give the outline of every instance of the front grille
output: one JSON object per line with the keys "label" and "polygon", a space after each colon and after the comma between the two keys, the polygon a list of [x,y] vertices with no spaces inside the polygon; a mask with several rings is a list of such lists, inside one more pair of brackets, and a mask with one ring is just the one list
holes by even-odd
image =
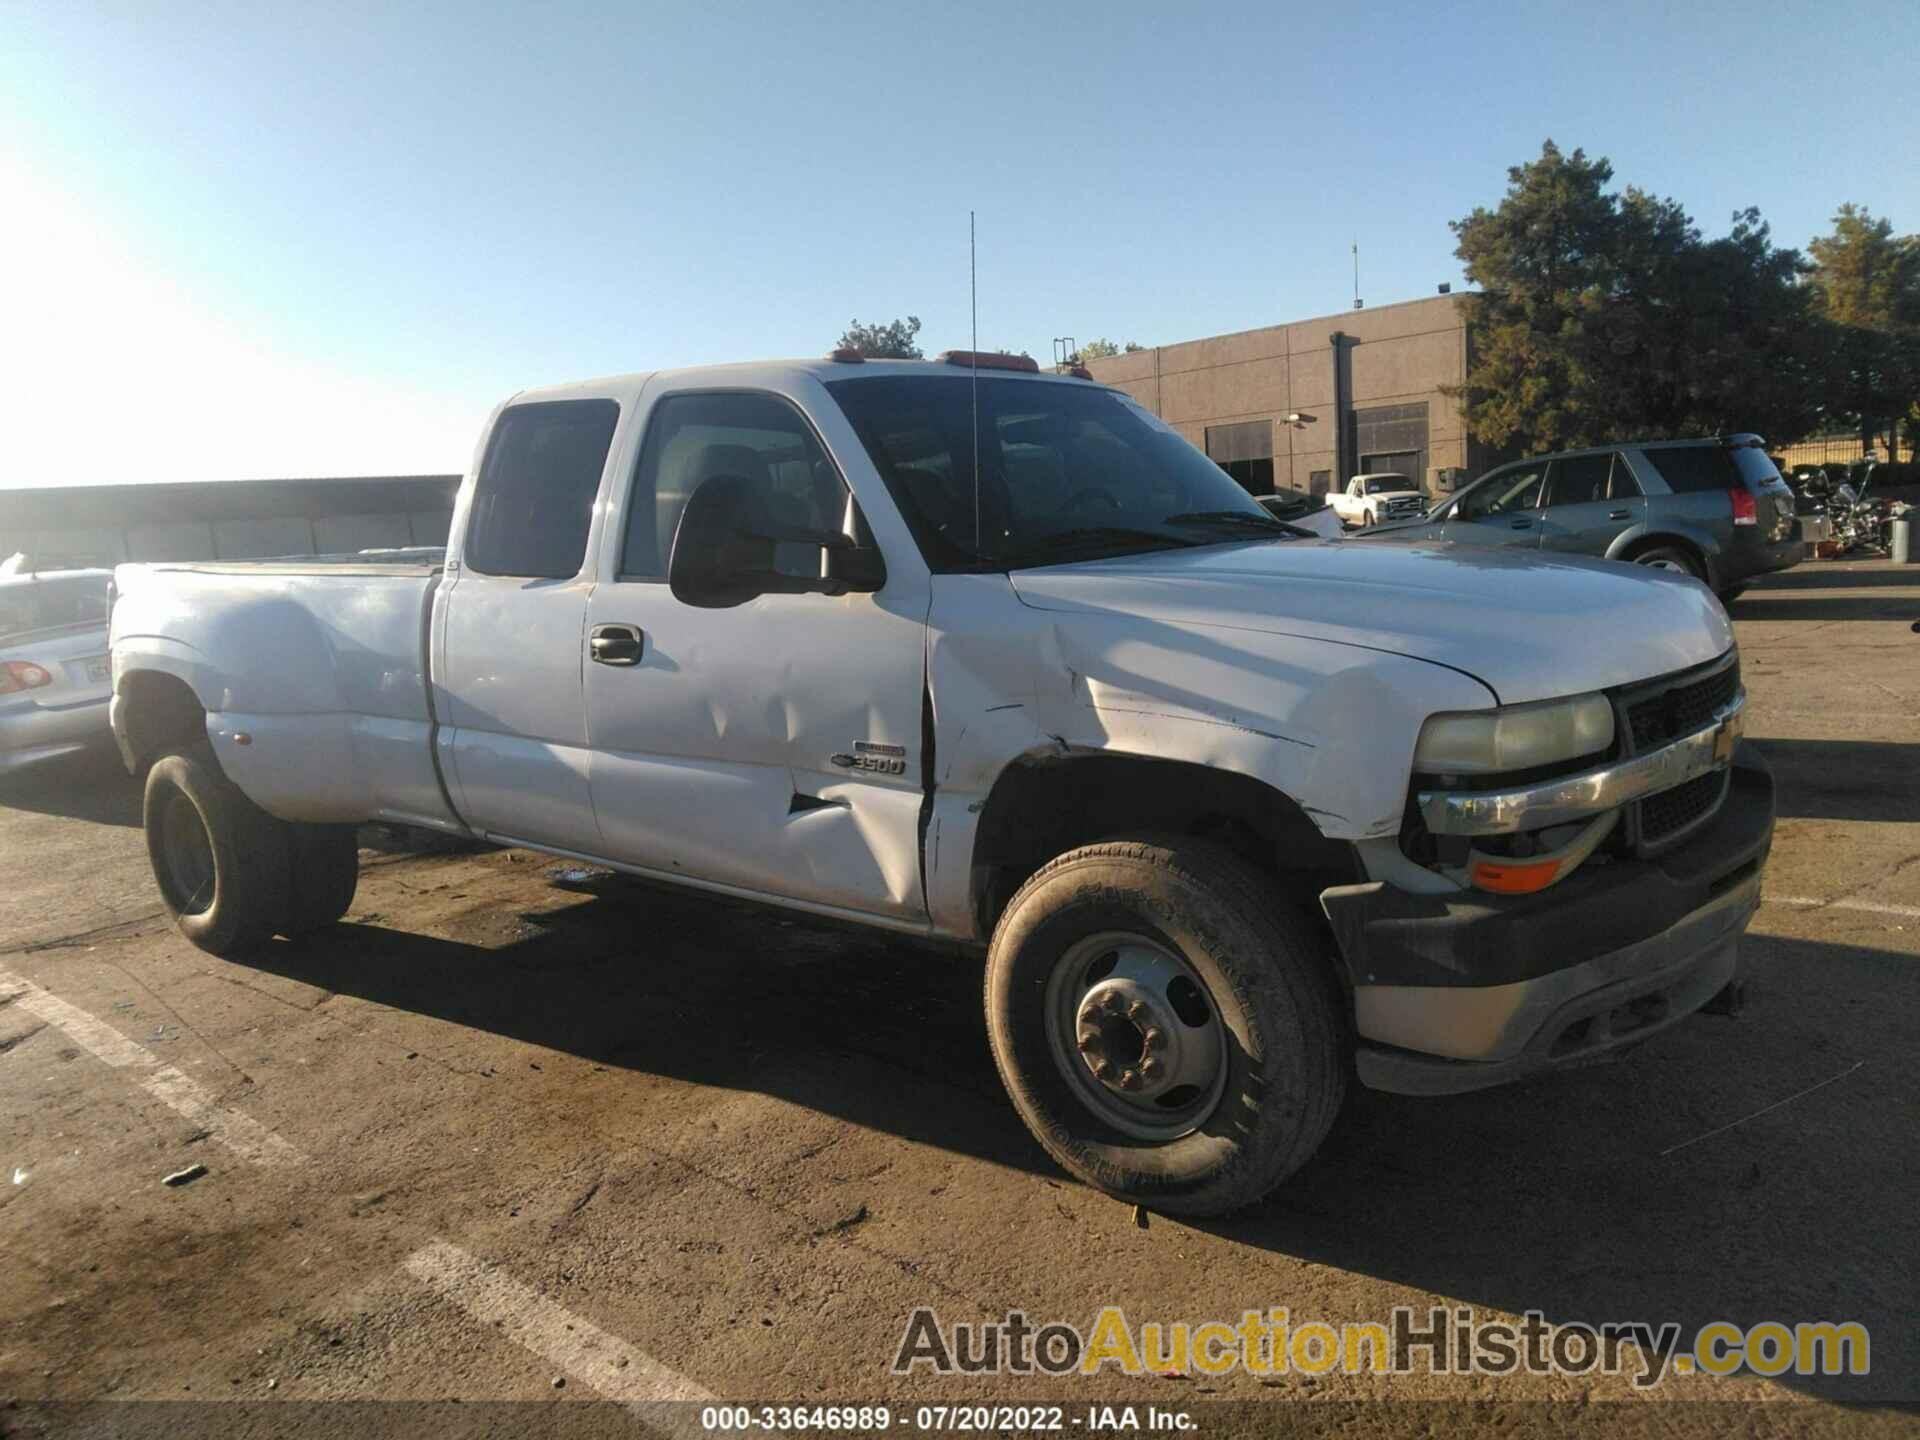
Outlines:
{"label": "front grille", "polygon": [[[1625,742],[1633,754],[1647,753],[1709,726],[1717,713],[1732,703],[1741,690],[1738,654],[1707,666],[1671,675],[1629,690],[1617,699],[1625,724]],[[1643,854],[1666,847],[1707,820],[1719,810],[1730,784],[1730,769],[1723,768],[1643,799],[1630,808],[1629,834],[1633,845]]]}
{"label": "front grille", "polygon": [[1715,673],[1690,681],[1685,681],[1651,695],[1630,700],[1626,709],[1635,751],[1643,752],[1704,728],[1718,711],[1730,704],[1741,687],[1738,658]]}
{"label": "front grille", "polygon": [[1639,830],[1642,844],[1652,846],[1676,837],[1713,814],[1719,807],[1730,779],[1730,771],[1724,769],[1696,777],[1670,790],[1655,794],[1639,802]]}

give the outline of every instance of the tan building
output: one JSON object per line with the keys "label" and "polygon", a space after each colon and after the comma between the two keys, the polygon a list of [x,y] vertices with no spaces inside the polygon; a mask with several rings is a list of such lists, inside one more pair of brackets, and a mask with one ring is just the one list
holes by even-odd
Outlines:
{"label": "tan building", "polygon": [[1467,342],[1459,296],[1446,295],[1125,353],[1088,362],[1095,378],[1125,390],[1170,423],[1256,494],[1285,489],[1321,494],[1357,473],[1383,469],[1412,475],[1434,494],[1485,469],[1494,457],[1464,433],[1457,403],[1439,390],[1464,380]]}

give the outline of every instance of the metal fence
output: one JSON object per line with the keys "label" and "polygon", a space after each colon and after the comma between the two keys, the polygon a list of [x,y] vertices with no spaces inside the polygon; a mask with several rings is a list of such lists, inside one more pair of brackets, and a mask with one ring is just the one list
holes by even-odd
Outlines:
{"label": "metal fence", "polygon": [[[1846,465],[1863,460],[1865,456],[1860,435],[1856,432],[1850,435],[1833,435],[1809,439],[1774,451],[1784,459],[1783,471],[1799,465]],[[1917,458],[1914,435],[1908,433],[1901,436],[1896,454],[1890,455],[1882,448],[1876,448],[1875,457],[1882,461],[1913,462]]]}

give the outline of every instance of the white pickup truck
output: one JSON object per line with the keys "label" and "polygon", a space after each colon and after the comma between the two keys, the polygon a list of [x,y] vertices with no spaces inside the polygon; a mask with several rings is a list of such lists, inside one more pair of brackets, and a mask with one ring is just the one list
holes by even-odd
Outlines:
{"label": "white pickup truck", "polygon": [[633,375],[518,394],[492,414],[460,493],[445,556],[119,567],[112,620],[113,726],[128,765],[146,773],[145,821],[159,890],[188,938],[220,955],[336,922],[351,904],[358,822],[394,821],[588,860],[639,875],[984,949],[991,1046],[1016,1108],[1059,1163],[1099,1188],[1169,1212],[1218,1213],[1255,1200],[1306,1161],[1331,1126],[1350,1081],[1413,1094],[1465,1091],[1589,1058],[1739,996],[1735,944],[1756,904],[1773,826],[1772,780],[1739,739],[1744,698],[1729,619],[1703,585],[1641,569],[1498,550],[1324,541],[1277,522],[1205,457],[1124,394],[1013,357],[952,355],[926,362],[793,361]]}
{"label": "white pickup truck", "polygon": [[1347,525],[1369,527],[1390,521],[1412,519],[1424,515],[1428,509],[1425,495],[1406,475],[1395,472],[1374,472],[1353,476],[1344,488],[1328,495],[1328,507]]}

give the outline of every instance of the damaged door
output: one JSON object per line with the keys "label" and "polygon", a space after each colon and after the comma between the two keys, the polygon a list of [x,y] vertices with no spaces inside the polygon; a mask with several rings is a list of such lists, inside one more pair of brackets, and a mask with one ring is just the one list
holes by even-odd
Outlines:
{"label": "damaged door", "polygon": [[[683,606],[665,583],[673,537],[687,498],[703,480],[736,475],[775,495],[783,524],[836,532],[849,522],[851,499],[840,471],[798,406],[766,391],[682,391],[652,403],[638,462],[612,531],[618,544],[588,605],[585,664],[593,803],[606,857],[657,872],[909,921],[925,920],[919,855],[926,594],[907,572],[870,595],[765,595],[729,609]],[[818,565],[817,547],[781,547],[778,566]]]}

